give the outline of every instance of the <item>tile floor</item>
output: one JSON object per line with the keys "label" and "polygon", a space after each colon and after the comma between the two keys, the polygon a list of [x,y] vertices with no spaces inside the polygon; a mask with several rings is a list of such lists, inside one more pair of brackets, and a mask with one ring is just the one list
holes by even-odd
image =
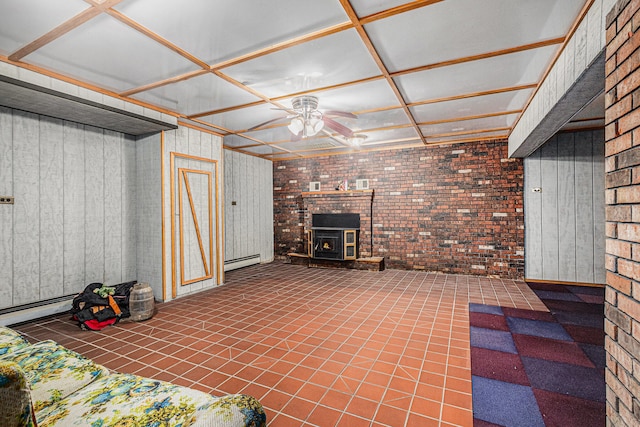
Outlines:
{"label": "tile floor", "polygon": [[294,426],[472,426],[472,411],[469,328],[469,302],[545,311],[545,307],[524,282],[480,277],[393,270],[378,272],[335,269],[318,269],[275,262],[228,272],[225,286],[157,305],[158,311],[152,319],[140,323],[123,322],[99,332],[81,331],[66,314],[14,327],[33,341],[52,339],[114,370],[170,381],[217,395],[240,392],[250,394],[261,400],[267,412],[268,425],[275,427]]}

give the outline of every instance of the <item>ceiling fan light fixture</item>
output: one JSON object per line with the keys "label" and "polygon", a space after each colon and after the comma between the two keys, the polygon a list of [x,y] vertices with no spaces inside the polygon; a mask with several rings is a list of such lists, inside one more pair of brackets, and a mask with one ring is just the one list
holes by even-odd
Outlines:
{"label": "ceiling fan light fixture", "polygon": [[348,143],[352,145],[357,147],[361,146],[364,142],[366,140],[367,136],[362,134],[355,134],[347,138]]}
{"label": "ceiling fan light fixture", "polygon": [[299,117],[294,117],[291,121],[288,127],[292,134],[297,135],[298,135],[305,129],[305,125],[303,120]]}

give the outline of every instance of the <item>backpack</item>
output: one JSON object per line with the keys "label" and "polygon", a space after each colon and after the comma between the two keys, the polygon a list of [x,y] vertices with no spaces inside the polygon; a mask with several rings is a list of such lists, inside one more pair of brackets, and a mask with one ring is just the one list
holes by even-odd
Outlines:
{"label": "backpack", "polygon": [[[132,281],[119,284],[112,287],[106,287],[101,283],[91,283],[80,293],[73,299],[71,311],[72,320],[78,321],[81,329],[100,330],[107,326],[117,323],[122,318],[126,318],[130,316],[129,305],[130,292],[136,281]],[[101,290],[104,297],[94,291]]]}

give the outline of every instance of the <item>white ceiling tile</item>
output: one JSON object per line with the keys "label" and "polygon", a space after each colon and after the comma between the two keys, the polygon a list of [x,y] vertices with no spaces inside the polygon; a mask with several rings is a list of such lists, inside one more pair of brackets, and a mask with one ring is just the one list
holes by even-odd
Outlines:
{"label": "white ceiling tile", "polygon": [[452,122],[441,123],[423,126],[419,126],[424,136],[428,139],[433,136],[438,136],[443,134],[456,133],[472,133],[472,131],[511,127],[519,114],[511,114],[507,115],[498,116]]}
{"label": "white ceiling tile", "polygon": [[225,74],[270,97],[277,97],[334,85],[382,74],[373,60],[362,41],[354,30],[348,30],[295,46],[224,69]]}
{"label": "white ceiling tile", "polygon": [[148,91],[137,93],[133,97],[188,115],[190,115],[240,105],[261,100],[258,97],[210,73],[171,84],[162,86]]}
{"label": "white ceiling tile", "polygon": [[534,89],[522,89],[524,90],[513,91],[453,100],[449,101],[426,104],[415,106],[410,108],[416,120],[420,123],[464,117],[522,109],[532,93]]}
{"label": "white ceiling tile", "polygon": [[558,46],[549,46],[475,61],[472,61],[399,76],[395,79],[406,100],[410,103],[489,90],[534,83],[539,81]]}
{"label": "white ceiling tile", "polygon": [[409,1],[405,0],[350,0],[351,5],[359,17],[361,18],[386,10],[405,4],[410,3]]}
{"label": "white ceiling tile", "polygon": [[158,0],[139,0],[137,1],[124,1],[115,8],[204,61],[211,64],[249,53],[280,42],[348,21],[348,17],[337,0],[280,0],[276,6],[271,1],[225,0],[197,0],[164,2],[161,8],[157,6]]}
{"label": "white ceiling tile", "polygon": [[584,3],[584,0],[540,0],[534,1],[492,0],[447,0],[407,13],[396,15],[387,19],[379,20],[366,25],[366,29],[388,69],[393,72],[440,62],[527,44],[542,40],[564,36],[571,26],[572,21]]}
{"label": "white ceiling tile", "polygon": [[0,6],[0,54],[7,56],[55,28],[66,20],[71,18],[89,7],[87,3],[81,0],[4,0]]}
{"label": "white ceiling tile", "polygon": [[38,65],[110,90],[122,91],[151,83],[197,69],[196,65],[176,53],[108,15],[100,15],[31,54],[26,57],[28,61]]}

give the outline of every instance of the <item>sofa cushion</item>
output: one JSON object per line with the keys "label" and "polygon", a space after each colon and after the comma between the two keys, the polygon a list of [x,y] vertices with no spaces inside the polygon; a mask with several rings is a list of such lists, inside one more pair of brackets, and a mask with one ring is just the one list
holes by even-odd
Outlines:
{"label": "sofa cushion", "polygon": [[8,354],[29,344],[18,332],[12,330],[12,329],[0,326],[0,357]]}
{"label": "sofa cushion", "polygon": [[17,363],[25,373],[32,392],[31,398],[36,412],[54,402],[62,399],[85,386],[101,376],[108,374],[108,370],[75,352],[71,351],[52,341],[44,341],[15,350],[7,357]]}
{"label": "sofa cushion", "polygon": [[7,427],[33,427],[35,419],[31,402],[29,387],[23,371],[16,363],[5,361],[0,361],[0,425]]}
{"label": "sofa cushion", "polygon": [[[206,393],[165,382],[128,374],[113,373],[97,380],[84,388],[51,406],[37,412],[38,425],[42,427],[51,427],[65,425],[71,420],[78,424],[106,427],[113,426],[145,426],[154,425],[166,427],[199,425],[204,426],[261,426],[265,424],[251,423],[252,413],[247,417],[242,411],[243,407],[247,410],[257,408],[262,411],[260,404],[251,397],[244,397],[246,402],[242,403],[243,397],[232,398],[216,398]],[[242,405],[237,406],[234,399]]]}

